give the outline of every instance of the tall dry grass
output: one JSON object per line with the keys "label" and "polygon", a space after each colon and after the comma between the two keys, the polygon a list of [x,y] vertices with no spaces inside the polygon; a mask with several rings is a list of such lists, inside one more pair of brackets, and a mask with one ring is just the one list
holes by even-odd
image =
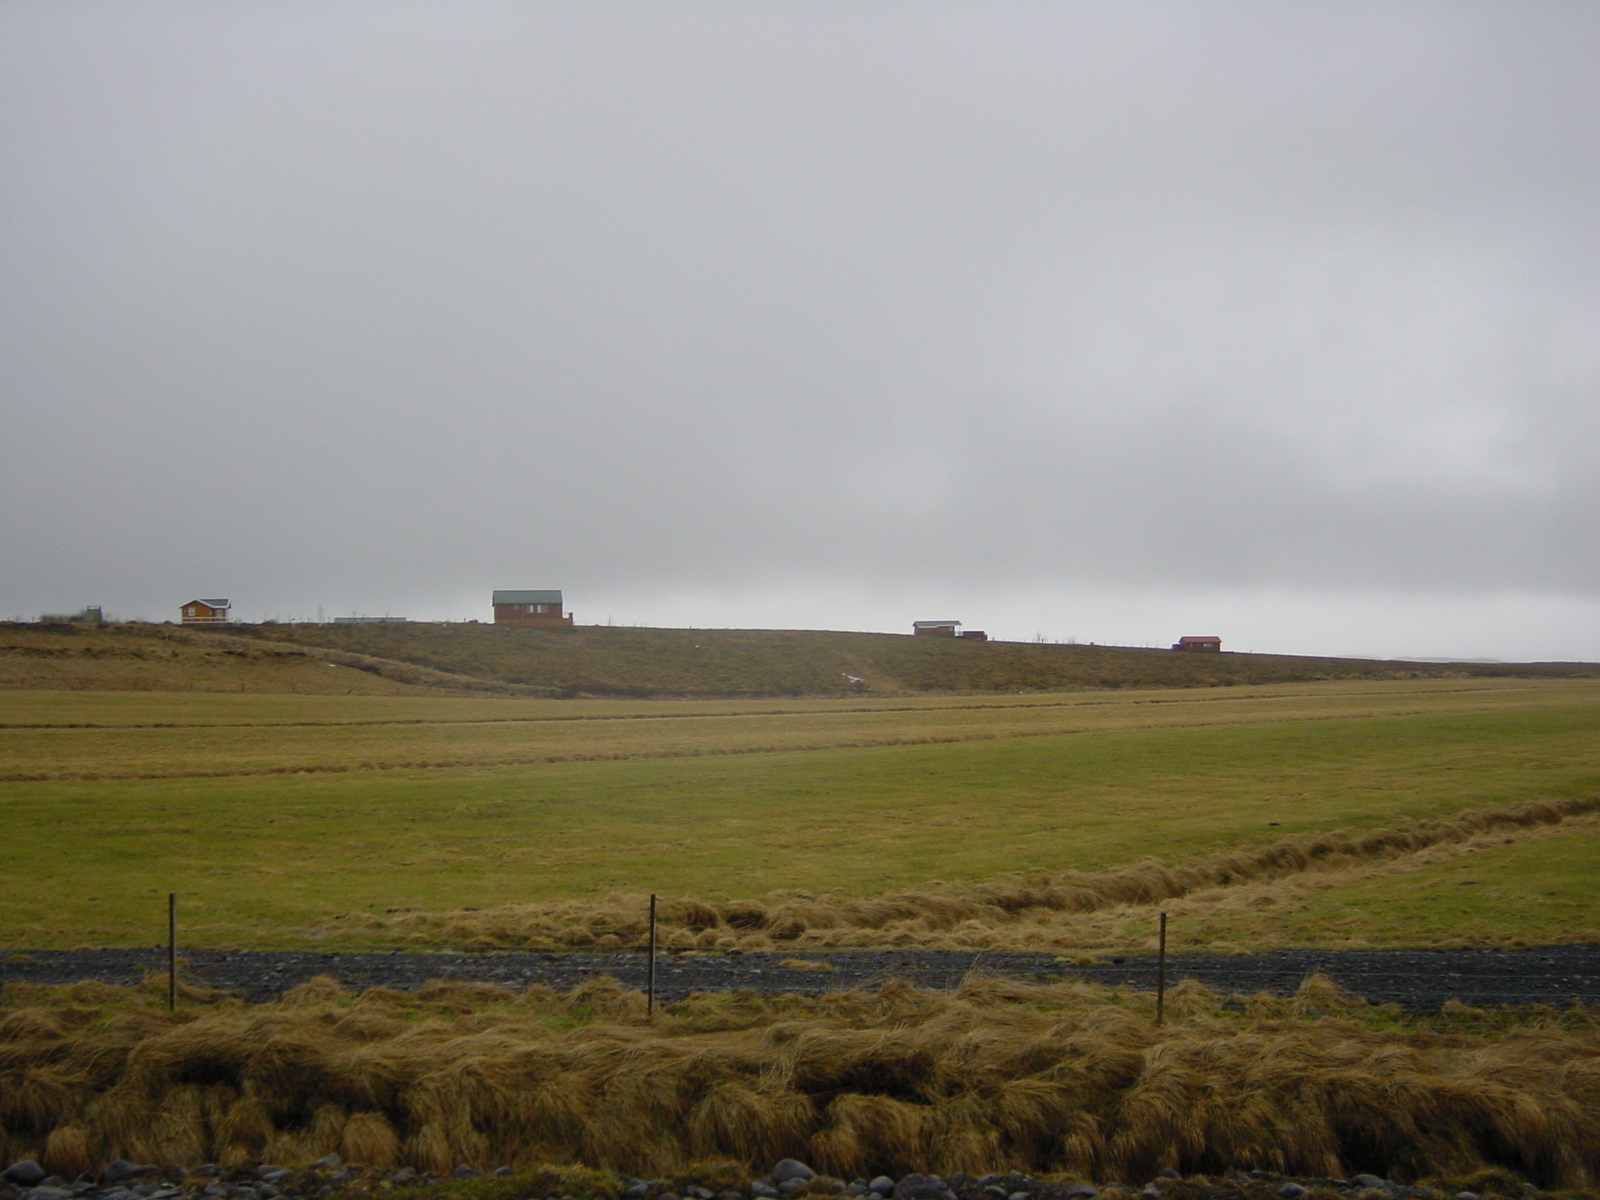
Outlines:
{"label": "tall dry grass", "polygon": [[[1416,821],[1366,833],[1330,832],[1306,840],[1233,850],[1178,867],[1151,860],[1103,872],[1063,872],[1010,882],[864,897],[786,893],[722,903],[670,896],[657,905],[661,941],[670,948],[713,947],[763,949],[786,944],[826,947],[906,945],[976,948],[1043,948],[1093,945],[1081,918],[1115,908],[1156,905],[1211,889],[1233,888],[1308,875],[1330,876],[1392,861],[1444,846],[1462,846],[1487,835],[1536,831],[1600,812],[1600,796],[1533,801],[1490,811],[1466,811],[1446,819]],[[613,948],[641,944],[647,936],[645,897],[615,894],[603,898],[507,905],[487,909],[439,913],[413,912],[391,917],[352,912],[328,924],[330,934],[362,937],[383,932],[407,935],[417,943],[443,942],[493,946]]]}
{"label": "tall dry grass", "polygon": [[0,1158],[38,1157],[49,1170],[70,1176],[116,1157],[170,1164],[305,1163],[332,1151],[351,1161],[444,1173],[463,1161],[482,1167],[569,1164],[663,1176],[715,1158],[761,1168],[795,1155],[836,1176],[1009,1169],[1139,1181],[1170,1165],[1188,1173],[1253,1168],[1333,1177],[1364,1171],[1402,1179],[1510,1168],[1545,1186],[1588,1187],[1600,1172],[1600,1021],[1587,1010],[1513,1017],[1462,1009],[1423,1021],[1371,1008],[1314,978],[1293,998],[1253,997],[1225,1008],[1205,989],[1186,983],[1169,996],[1167,1025],[1154,1025],[1148,997],[1070,984],[1042,986],[972,978],[955,993],[922,992],[902,984],[814,997],[698,996],[647,1022],[641,995],[593,980],[564,996],[536,987],[521,995],[487,985],[431,984],[412,995],[376,989],[352,998],[323,979],[271,1005],[195,1004],[169,1017],[155,995],[86,985],[76,989],[6,988],[0,1015]]}

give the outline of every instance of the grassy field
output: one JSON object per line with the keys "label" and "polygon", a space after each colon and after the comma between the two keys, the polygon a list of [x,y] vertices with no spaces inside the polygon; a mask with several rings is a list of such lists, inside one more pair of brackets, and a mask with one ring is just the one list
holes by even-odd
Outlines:
{"label": "grassy field", "polygon": [[[1431,857],[1384,865],[1351,880],[1309,880],[1313,887],[1277,887],[1271,916],[1262,921],[1249,906],[1252,896],[1229,896],[1225,915],[1232,937],[1284,945],[1308,944],[1334,936],[1371,944],[1423,944],[1459,941],[1511,945],[1535,941],[1600,941],[1600,905],[1592,872],[1600,859],[1600,828],[1590,819],[1543,831],[1544,835],[1520,839],[1505,835]],[[1204,920],[1205,900],[1198,900],[1191,909]]]}
{"label": "grassy field", "polygon": [[[1178,948],[1600,941],[1600,679],[1573,676],[1327,680],[1211,687],[702,699],[557,699],[492,695],[460,666],[200,637],[164,660],[86,653],[100,634],[69,644],[57,678],[93,679],[80,690],[0,689],[0,941],[8,948],[155,944],[165,933],[165,893],[177,891],[186,946],[611,947],[641,940],[647,892],[662,893],[663,941],[679,951],[778,946],[812,958],[855,945],[1019,947],[1079,958],[1146,946],[1164,908]],[[1293,997],[1220,998],[1184,982],[1156,1026],[1149,995],[1069,984],[1037,986],[976,978],[938,995],[890,983],[873,995],[695,997],[646,1020],[641,996],[595,980],[567,996],[447,983],[349,996],[324,979],[261,1007],[191,990],[176,1015],[158,1009],[162,979],[141,988],[0,989],[0,1159],[36,1158],[66,1178],[119,1157],[165,1163],[308,1163],[330,1152],[377,1166],[522,1168],[501,1197],[615,1193],[614,1171],[700,1182],[742,1181],[788,1154],[835,1174],[1017,1170],[1139,1182],[1164,1167],[1436,1180],[1441,1193],[1526,1195],[1513,1171],[1548,1188],[1592,1189],[1600,1169],[1600,1051],[1595,1012],[1448,1010],[1425,1018],[1366,1006],[1314,977]]]}
{"label": "grassy field", "polygon": [[[0,875],[0,913],[11,945],[139,944],[159,937],[165,892],[179,891],[190,944],[582,945],[637,938],[643,892],[670,895],[668,940],[701,945],[998,944],[1067,949],[1139,944],[1157,903],[1173,906],[1181,945],[1600,939],[1600,905],[1585,866],[1593,816],[1577,802],[1600,794],[1600,680],[1344,681],[1222,689],[893,700],[585,701],[427,697],[0,692],[0,835],[27,867]],[[1487,884],[1441,884],[1468,859],[1504,863]],[[1500,815],[1490,822],[1449,820],[1469,809]]]}
{"label": "grassy field", "polygon": [[1376,682],[1183,692],[1156,692],[907,703],[863,700],[729,703],[392,700],[333,698],[307,702],[246,696],[125,697],[85,694],[36,706],[25,693],[0,694],[0,779],[163,777],[530,764],[544,762],[761,753],[895,745],[938,744],[1103,731],[1485,711],[1535,710],[1600,694],[1591,681],[1421,681],[1405,685]]}

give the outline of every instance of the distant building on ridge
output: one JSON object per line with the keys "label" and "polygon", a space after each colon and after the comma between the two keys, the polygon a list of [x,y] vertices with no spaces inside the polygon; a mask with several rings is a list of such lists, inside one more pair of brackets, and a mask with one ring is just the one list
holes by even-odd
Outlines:
{"label": "distant building on ridge", "polygon": [[955,637],[957,628],[962,622],[955,620],[921,620],[913,622],[913,636]]}
{"label": "distant building on ridge", "polygon": [[99,625],[106,623],[101,606],[87,606],[75,613],[67,614],[44,613],[39,616],[40,623],[49,624],[71,623],[76,624]]}
{"label": "distant building on ridge", "polygon": [[230,619],[229,612],[232,602],[224,597],[219,599],[195,599],[183,605],[181,611],[181,625],[229,623]]}
{"label": "distant building on ridge", "polygon": [[1176,651],[1220,652],[1222,643],[1220,637],[1214,636],[1182,636],[1171,648]]}
{"label": "distant building on ridge", "polygon": [[563,599],[561,590],[495,590],[492,594],[494,624],[538,628],[570,628],[573,624],[573,616],[563,613]]}

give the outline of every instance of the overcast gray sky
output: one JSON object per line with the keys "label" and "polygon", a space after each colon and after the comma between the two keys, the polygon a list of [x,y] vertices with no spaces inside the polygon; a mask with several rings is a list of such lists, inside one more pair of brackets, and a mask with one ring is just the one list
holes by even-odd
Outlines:
{"label": "overcast gray sky", "polygon": [[228,595],[243,619],[357,612],[486,619],[491,588],[561,587],[580,622],[905,630],[917,618],[957,618],[999,636],[1161,645],[1193,632],[1259,651],[1600,659],[1600,5],[1586,2],[956,3],[643,3],[5,0],[0,33],[0,617],[100,604],[121,615],[173,620],[185,599]]}

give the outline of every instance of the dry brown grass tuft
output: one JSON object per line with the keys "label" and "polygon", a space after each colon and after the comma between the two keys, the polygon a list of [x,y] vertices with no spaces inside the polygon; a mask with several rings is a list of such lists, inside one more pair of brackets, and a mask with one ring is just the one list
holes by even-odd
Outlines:
{"label": "dry brown grass tuft", "polygon": [[687,1127],[688,1140],[694,1153],[704,1155],[729,1155],[746,1164],[778,1160],[792,1147],[804,1144],[815,1116],[809,1097],[785,1088],[767,1087],[729,1078],[712,1084],[690,1110]]}
{"label": "dry brown grass tuft", "polygon": [[284,1003],[292,1005],[318,1005],[337,1001],[347,994],[337,980],[331,976],[324,974],[315,976],[303,983],[285,991],[282,997]]}
{"label": "dry brown grass tuft", "polygon": [[1170,1164],[1188,1173],[1254,1168],[1327,1177],[1367,1171],[1403,1180],[1511,1170],[1548,1186],[1589,1187],[1600,1177],[1600,1018],[1588,1010],[1514,1017],[1460,1009],[1408,1022],[1312,976],[1294,997],[1250,997],[1243,1012],[1198,985],[1173,989],[1165,1027],[1154,1026],[1150,997],[1074,983],[1042,985],[975,977],[954,993],[923,992],[902,983],[814,997],[699,996],[644,1021],[641,997],[603,979],[564,995],[441,982],[413,992],[334,996],[320,983],[283,1004],[162,1012],[143,991],[106,989],[90,1007],[64,989],[6,988],[0,1030],[0,1151],[70,1177],[117,1156],[166,1163],[309,1162],[331,1151],[368,1165],[446,1172],[460,1162],[527,1169],[543,1164],[669,1177],[716,1166],[731,1177],[794,1155],[837,1177],[887,1172],[1008,1170],[1139,1180]]}
{"label": "dry brown grass tuft", "polygon": [[81,1126],[73,1124],[62,1124],[53,1129],[46,1138],[40,1159],[46,1170],[69,1179],[92,1169],[95,1165],[91,1153],[88,1134]]}

